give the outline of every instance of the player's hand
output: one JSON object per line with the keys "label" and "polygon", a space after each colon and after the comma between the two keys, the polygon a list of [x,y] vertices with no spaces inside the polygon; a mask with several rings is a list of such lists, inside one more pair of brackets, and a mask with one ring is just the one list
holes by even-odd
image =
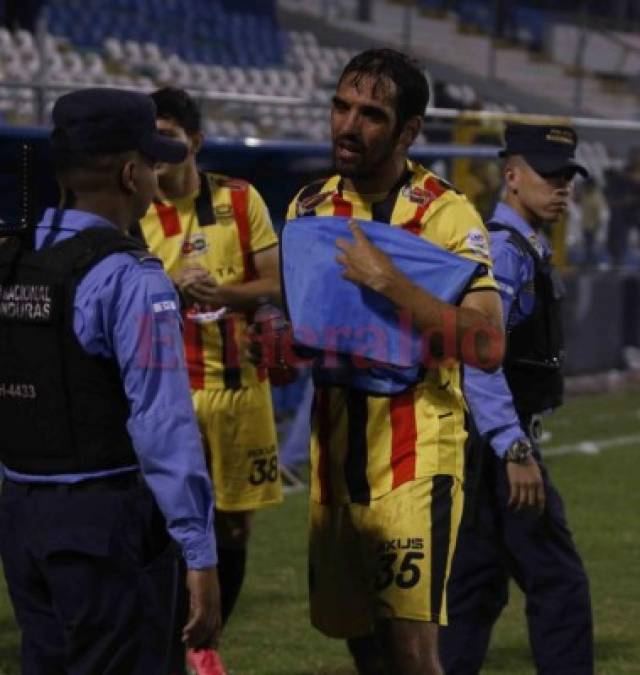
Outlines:
{"label": "player's hand", "polygon": [[336,241],[336,246],[342,252],[336,256],[336,260],[343,268],[343,277],[348,280],[368,287],[375,291],[382,293],[393,285],[397,270],[387,255],[369,241],[356,221],[350,219],[349,228],[354,238],[353,242],[341,238]]}
{"label": "player's hand", "polygon": [[174,278],[175,283],[181,291],[188,290],[188,288],[197,282],[203,281],[211,277],[210,273],[203,267],[197,264],[183,268]]}
{"label": "player's hand", "polygon": [[191,649],[200,649],[217,648],[219,641],[222,624],[220,610],[220,593],[217,570],[214,566],[203,570],[187,570],[186,584],[189,591],[190,603],[188,620],[182,631],[182,641]]}
{"label": "player's hand", "polygon": [[540,469],[534,457],[529,456],[524,463],[506,462],[506,469],[510,490],[509,507],[517,511],[524,507],[536,509],[542,514],[545,506],[545,495],[544,486]]}
{"label": "player's hand", "polygon": [[199,279],[189,286],[188,292],[196,301],[196,302],[213,306],[218,306],[224,304],[220,291],[220,287],[212,276],[205,279]]}
{"label": "player's hand", "polygon": [[194,285],[205,281],[212,278],[209,272],[203,267],[199,265],[192,265],[183,269],[174,277],[174,281],[187,305],[191,307],[197,300],[192,291]]}

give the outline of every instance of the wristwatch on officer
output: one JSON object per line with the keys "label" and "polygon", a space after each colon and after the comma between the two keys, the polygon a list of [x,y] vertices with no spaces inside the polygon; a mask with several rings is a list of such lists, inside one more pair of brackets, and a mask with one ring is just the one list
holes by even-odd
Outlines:
{"label": "wristwatch on officer", "polygon": [[528,439],[521,438],[515,441],[509,448],[505,454],[504,457],[505,462],[513,462],[519,464],[525,463],[532,454],[532,446]]}

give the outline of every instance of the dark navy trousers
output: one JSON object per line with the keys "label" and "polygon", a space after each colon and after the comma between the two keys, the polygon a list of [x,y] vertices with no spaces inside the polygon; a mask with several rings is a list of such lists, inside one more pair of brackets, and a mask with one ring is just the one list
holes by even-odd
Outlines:
{"label": "dark navy trousers", "polygon": [[90,481],[71,486],[23,485],[5,480],[0,498],[0,552],[17,622],[22,633],[21,656],[23,675],[163,675],[167,670],[175,599],[176,551],[167,534],[164,521],[148,488],[134,474],[110,479]]}
{"label": "dark navy trousers", "polygon": [[480,672],[488,647],[492,629],[508,599],[508,583],[512,577],[526,595],[526,614],[531,648],[537,672],[543,675],[593,675],[593,635],[591,606],[588,579],[568,527],[561,498],[551,482],[546,468],[541,465],[546,495],[546,510],[541,516],[530,511],[516,513],[507,507],[509,488],[505,465],[481,439],[474,437],[468,445],[469,464],[465,484],[466,498],[465,509],[447,590],[449,626],[440,630],[440,655],[446,675],[474,675]]}

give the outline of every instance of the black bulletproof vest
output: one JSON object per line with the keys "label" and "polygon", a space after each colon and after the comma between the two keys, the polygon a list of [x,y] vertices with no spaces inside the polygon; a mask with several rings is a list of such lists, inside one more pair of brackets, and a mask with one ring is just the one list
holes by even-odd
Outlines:
{"label": "black bulletproof vest", "polygon": [[509,241],[524,254],[531,257],[534,262],[534,308],[529,317],[507,332],[507,350],[503,365],[504,372],[514,399],[516,409],[521,418],[528,419],[534,414],[560,406],[563,399],[564,384],[562,370],[564,358],[564,341],[561,308],[564,291],[560,277],[549,261],[543,260],[529,241],[515,229],[498,222],[490,222],[487,226],[490,231],[505,230],[509,232]]}
{"label": "black bulletproof vest", "polygon": [[0,445],[0,461],[14,471],[42,475],[82,473],[112,469],[138,463],[126,428],[129,409],[116,360],[93,356],[84,351],[73,330],[74,301],[77,284],[93,266],[112,253],[126,251],[140,258],[150,256],[141,245],[115,229],[95,227],[85,230],[60,243],[36,252],[28,250],[17,240],[0,245],[0,427],[2,434]]}

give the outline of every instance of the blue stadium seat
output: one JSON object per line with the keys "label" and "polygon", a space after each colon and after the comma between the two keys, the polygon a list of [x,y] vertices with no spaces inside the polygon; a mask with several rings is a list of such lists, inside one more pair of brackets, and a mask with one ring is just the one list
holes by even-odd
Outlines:
{"label": "blue stadium seat", "polygon": [[[53,34],[67,38],[76,46],[83,49],[100,49],[106,38],[114,37],[122,41],[155,42],[164,55],[177,54],[188,62],[197,63],[264,67],[270,65],[284,65],[286,45],[278,34],[276,0],[46,0],[49,31]],[[226,44],[219,50],[212,48],[210,44],[222,41]]]}

